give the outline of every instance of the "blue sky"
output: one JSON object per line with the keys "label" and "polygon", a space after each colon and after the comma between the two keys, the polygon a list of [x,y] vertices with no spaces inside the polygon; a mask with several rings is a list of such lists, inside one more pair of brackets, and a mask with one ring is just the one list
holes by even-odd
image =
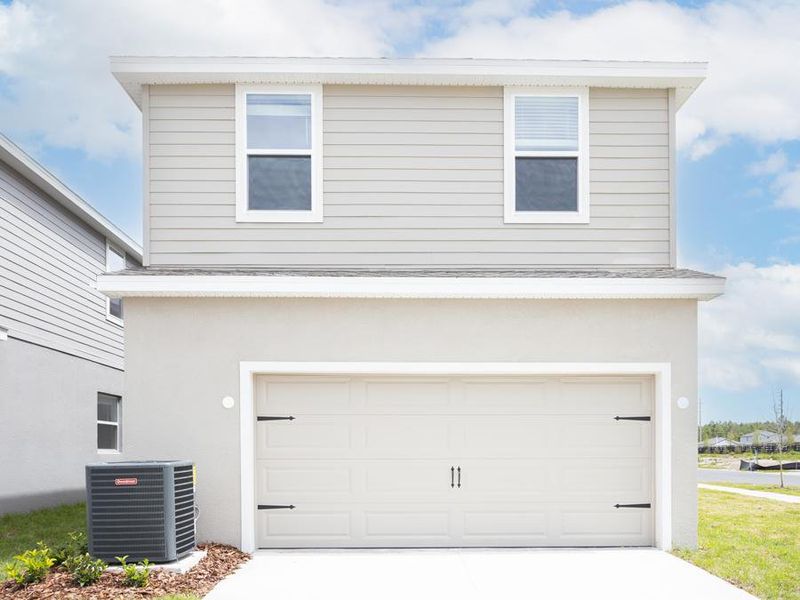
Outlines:
{"label": "blue sky", "polygon": [[479,0],[443,2],[297,0],[293,2],[176,0],[166,4],[151,0],[78,0],[66,3],[55,0],[0,1],[0,129],[137,240],[141,238],[140,115],[108,72],[107,57],[113,54],[234,55],[449,56],[691,60],[710,60],[709,78],[679,114],[679,257],[682,265],[723,273],[730,279],[728,296],[701,308],[701,390],[705,418],[761,419],[770,417],[772,390],[783,386],[794,418],[800,418],[800,209],[800,85],[795,62],[800,52],[800,3],[767,0],[704,2]]}

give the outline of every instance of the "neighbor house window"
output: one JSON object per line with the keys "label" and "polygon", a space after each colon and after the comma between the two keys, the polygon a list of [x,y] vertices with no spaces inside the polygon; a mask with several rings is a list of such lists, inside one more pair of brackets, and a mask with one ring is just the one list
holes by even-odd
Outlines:
{"label": "neighbor house window", "polygon": [[120,411],[121,397],[104,393],[98,393],[97,400],[97,448],[99,452],[119,452],[121,449],[121,440],[120,423],[121,409]]}
{"label": "neighbor house window", "polygon": [[[107,242],[106,247],[106,272],[112,272],[124,270],[126,267],[125,253]],[[123,302],[121,298],[107,298],[107,309],[106,313],[107,319],[118,324],[122,324],[123,314]]]}
{"label": "neighbor house window", "polygon": [[318,222],[322,220],[321,111],[322,95],[320,86],[298,88],[254,86],[238,86],[236,104],[236,144],[237,148],[236,175],[237,220],[271,222]]}
{"label": "neighbor house window", "polygon": [[504,127],[504,216],[507,223],[589,223],[588,167],[588,98],[586,90],[554,90],[544,91],[516,88],[505,88]]}

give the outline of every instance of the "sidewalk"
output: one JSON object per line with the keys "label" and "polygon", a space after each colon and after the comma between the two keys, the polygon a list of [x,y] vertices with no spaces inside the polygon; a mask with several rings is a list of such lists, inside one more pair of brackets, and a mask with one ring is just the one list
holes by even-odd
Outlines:
{"label": "sidewalk", "polygon": [[769,492],[739,488],[698,483],[698,488],[703,489],[725,492],[766,499],[795,504],[800,504],[800,496],[795,496],[786,494]]}

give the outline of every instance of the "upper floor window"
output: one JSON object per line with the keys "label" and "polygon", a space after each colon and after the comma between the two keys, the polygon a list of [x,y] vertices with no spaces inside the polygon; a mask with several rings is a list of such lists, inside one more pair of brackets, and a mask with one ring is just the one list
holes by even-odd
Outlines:
{"label": "upper floor window", "polygon": [[588,106],[588,96],[585,89],[568,90],[556,89],[543,91],[520,88],[505,88],[504,162],[504,216],[507,223],[589,223]]}
{"label": "upper floor window", "polygon": [[[125,253],[107,242],[106,245],[106,272],[114,272],[126,269],[126,264]],[[106,316],[109,321],[115,322],[121,325],[123,317],[123,302],[121,298],[107,298],[106,311]]]}
{"label": "upper floor window", "polygon": [[236,215],[238,221],[287,222],[322,222],[321,106],[322,96],[320,85],[300,88],[279,86],[237,86],[236,113]]}

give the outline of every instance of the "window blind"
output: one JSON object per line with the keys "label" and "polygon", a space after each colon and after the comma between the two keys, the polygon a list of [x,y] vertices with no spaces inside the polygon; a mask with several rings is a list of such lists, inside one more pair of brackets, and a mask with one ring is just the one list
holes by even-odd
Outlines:
{"label": "window blind", "polygon": [[578,98],[563,96],[517,96],[515,100],[515,147],[517,151],[578,151]]}

